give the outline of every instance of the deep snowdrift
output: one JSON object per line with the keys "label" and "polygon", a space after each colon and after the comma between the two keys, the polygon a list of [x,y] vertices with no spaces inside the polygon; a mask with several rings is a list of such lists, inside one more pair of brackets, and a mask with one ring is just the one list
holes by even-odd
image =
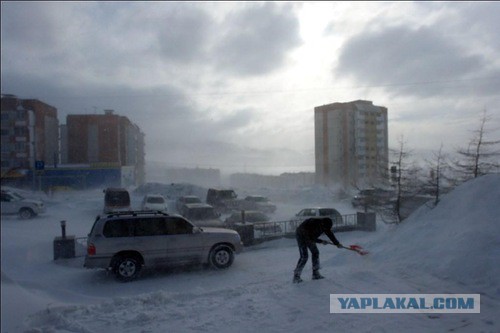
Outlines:
{"label": "deep snowdrift", "polygon": [[[229,270],[218,271],[196,268],[184,270],[164,270],[149,272],[133,283],[118,283],[102,271],[87,270],[82,267],[83,258],[52,261],[52,239],[60,233],[59,220],[68,220],[68,233],[81,238],[88,233],[95,217],[102,208],[102,191],[94,191],[60,194],[49,200],[47,215],[30,221],[2,217],[1,225],[2,275],[2,332],[191,332],[196,331],[219,332],[282,332],[321,331],[356,332],[496,332],[500,331],[500,322],[497,317],[500,309],[499,275],[500,249],[499,207],[500,197],[500,175],[489,175],[465,183],[444,197],[437,207],[422,207],[398,227],[380,224],[377,232],[349,232],[336,234],[344,245],[358,243],[371,252],[370,256],[362,256],[330,246],[320,246],[322,273],[327,279],[319,281],[310,281],[310,261],[304,270],[305,283],[298,285],[291,284],[292,271],[298,258],[298,252],[294,239],[280,239],[247,249],[236,257],[234,265]],[[481,314],[414,315],[376,314],[341,315],[329,313],[329,296],[333,293],[481,293]],[[290,216],[304,206],[314,205],[309,196],[303,203],[277,202],[280,216]],[[333,206],[341,206],[344,214],[350,213],[343,203],[334,201]],[[318,204],[329,203],[330,197],[317,200]],[[140,197],[134,197],[136,206]]]}
{"label": "deep snowdrift", "polygon": [[449,279],[470,286],[481,288],[498,285],[500,278],[500,175],[487,175],[463,184],[444,197],[436,207],[432,208],[430,204],[422,206],[400,225],[390,230],[371,243],[370,247],[375,249],[373,257],[379,264],[397,265],[402,269],[410,269],[436,275],[443,279]]}

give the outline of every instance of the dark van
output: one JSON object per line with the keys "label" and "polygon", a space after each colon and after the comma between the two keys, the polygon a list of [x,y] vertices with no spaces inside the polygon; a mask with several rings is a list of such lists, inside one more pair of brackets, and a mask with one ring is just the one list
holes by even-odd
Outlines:
{"label": "dark van", "polygon": [[129,192],[123,188],[108,188],[103,191],[105,193],[104,202],[104,210],[103,208],[104,213],[108,213],[122,211],[127,211],[131,210],[131,205]]}
{"label": "dark van", "polygon": [[236,208],[236,203],[237,195],[234,190],[226,189],[216,189],[210,188],[207,192],[206,203],[212,206],[220,213],[226,213],[231,211],[231,210]]}

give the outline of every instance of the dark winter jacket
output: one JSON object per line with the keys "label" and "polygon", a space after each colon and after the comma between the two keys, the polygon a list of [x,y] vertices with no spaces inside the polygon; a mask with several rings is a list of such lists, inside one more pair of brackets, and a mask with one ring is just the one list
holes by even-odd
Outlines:
{"label": "dark winter jacket", "polygon": [[298,226],[296,231],[297,235],[303,237],[308,241],[319,243],[323,241],[318,239],[323,233],[332,241],[334,245],[338,246],[340,244],[331,230],[333,223],[330,218],[309,218],[303,222]]}

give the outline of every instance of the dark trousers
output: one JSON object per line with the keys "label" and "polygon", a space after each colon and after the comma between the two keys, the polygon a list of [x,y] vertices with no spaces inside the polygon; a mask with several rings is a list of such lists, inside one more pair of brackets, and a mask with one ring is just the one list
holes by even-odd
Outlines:
{"label": "dark trousers", "polygon": [[293,274],[300,276],[305,265],[306,265],[308,258],[308,248],[311,252],[312,258],[312,267],[313,271],[320,270],[319,255],[319,251],[315,242],[315,241],[308,239],[303,235],[301,233],[298,229],[296,233],[296,238],[299,250],[300,256]]}

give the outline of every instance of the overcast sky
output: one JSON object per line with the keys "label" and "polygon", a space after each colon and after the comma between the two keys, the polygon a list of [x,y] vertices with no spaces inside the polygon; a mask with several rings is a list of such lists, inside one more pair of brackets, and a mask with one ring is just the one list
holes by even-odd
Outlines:
{"label": "overcast sky", "polygon": [[102,114],[104,109],[114,109],[116,114],[126,116],[140,127],[146,136],[146,162],[162,162],[175,167],[210,167],[232,172],[280,173],[286,171],[314,171],[314,107],[326,104],[364,99],[389,109],[389,147],[396,148],[401,134],[414,152],[437,151],[442,143],[445,150],[452,151],[467,145],[484,109],[493,117],[490,128],[500,129],[500,2],[145,2],[1,2],[1,92],[24,98],[36,98],[57,108],[60,123],[65,124],[67,114]]}

